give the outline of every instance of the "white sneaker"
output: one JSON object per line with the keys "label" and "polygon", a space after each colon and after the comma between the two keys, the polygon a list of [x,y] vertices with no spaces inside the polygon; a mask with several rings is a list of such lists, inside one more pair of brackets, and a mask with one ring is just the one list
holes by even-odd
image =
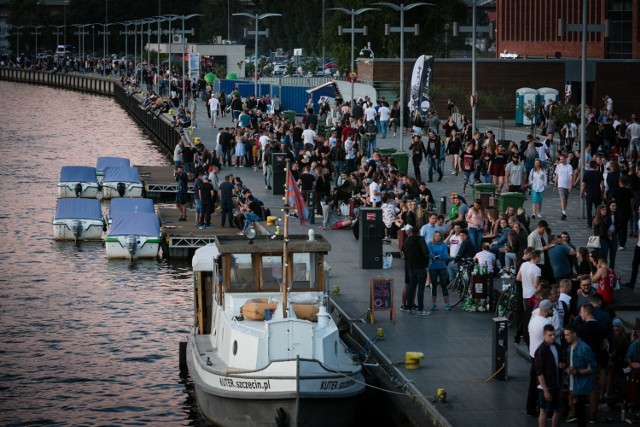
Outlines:
{"label": "white sneaker", "polygon": [[455,175],[456,174],[455,171],[451,173],[451,175]]}
{"label": "white sneaker", "polygon": [[620,246],[618,247],[618,251],[623,251],[626,249],[624,247]]}

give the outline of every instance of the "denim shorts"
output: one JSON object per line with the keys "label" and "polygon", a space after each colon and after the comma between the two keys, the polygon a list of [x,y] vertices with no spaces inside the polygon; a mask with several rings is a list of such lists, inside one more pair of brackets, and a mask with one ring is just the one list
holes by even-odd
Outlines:
{"label": "denim shorts", "polygon": [[197,198],[199,199],[195,199],[195,209],[196,213],[201,213],[202,211],[202,204],[201,199]]}

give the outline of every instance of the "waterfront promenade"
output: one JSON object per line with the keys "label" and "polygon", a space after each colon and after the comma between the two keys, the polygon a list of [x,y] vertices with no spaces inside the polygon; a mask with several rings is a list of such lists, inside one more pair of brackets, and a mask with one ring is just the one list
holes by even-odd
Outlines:
{"label": "waterfront promenade", "polygon": [[[425,406],[430,414],[427,419],[413,420],[416,425],[490,426],[494,425],[527,426],[537,425],[537,420],[524,414],[528,382],[529,362],[519,354],[528,354],[523,344],[518,349],[513,343],[513,329],[509,329],[508,370],[508,381],[491,380],[492,323],[490,313],[468,313],[457,307],[450,312],[444,311],[440,297],[440,309],[425,317],[413,316],[399,312],[400,300],[404,274],[402,261],[396,258],[390,270],[363,270],[359,268],[359,245],[350,230],[332,231],[320,231],[318,221],[311,228],[325,236],[333,245],[327,260],[330,265],[330,286],[339,285],[341,292],[339,296],[332,296],[332,302],[352,325],[352,331],[373,341],[369,347],[380,362],[388,366],[370,368],[375,371],[381,369],[392,373],[392,381],[401,387],[391,390],[397,392],[404,390]],[[576,247],[586,245],[589,232],[584,219],[580,218],[578,193],[575,189],[569,197],[568,221],[561,221],[558,196],[549,188],[544,197],[543,212],[554,233],[568,230]],[[359,322],[369,307],[369,281],[377,277],[394,278],[395,284],[396,322],[390,322],[387,313],[378,313],[374,325]],[[234,168],[222,168],[221,176],[231,173],[242,178],[244,183],[268,206],[279,206],[282,202],[281,196],[273,196],[265,188],[261,171],[254,172],[251,168]],[[200,102],[197,109],[197,121],[199,125],[188,138],[199,137],[208,149],[214,149],[217,129],[210,127],[204,104]],[[451,176],[450,161],[446,161],[444,180],[428,184],[436,200],[450,192],[462,190],[462,176]],[[626,251],[618,252],[616,271],[628,280],[635,239],[629,239]],[[403,364],[406,351],[424,352],[424,357],[418,370],[407,370]],[[526,129],[511,127],[506,131],[506,138],[520,141],[528,133]],[[383,139],[378,136],[378,148],[399,148],[399,136]],[[625,290],[617,295],[630,303],[640,299],[640,291]],[[447,394],[447,402],[430,402],[438,388],[444,388]],[[625,311],[619,313],[627,324],[634,324],[638,311]],[[297,220],[292,220],[292,233],[307,233],[308,228],[300,226]],[[385,339],[381,341],[374,338],[378,327],[383,328]],[[218,126],[231,126],[230,116],[218,120]],[[619,411],[614,414],[601,413],[601,418],[611,416],[619,417]],[[214,214],[213,225],[219,225],[219,214]],[[530,199],[523,206],[530,213]],[[409,137],[405,137],[405,148],[409,142]],[[425,162],[422,174],[426,176]]]}

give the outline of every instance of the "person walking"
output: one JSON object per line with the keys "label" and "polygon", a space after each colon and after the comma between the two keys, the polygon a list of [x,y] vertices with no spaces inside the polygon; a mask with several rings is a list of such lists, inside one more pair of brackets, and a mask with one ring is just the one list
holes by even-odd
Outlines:
{"label": "person walking", "polygon": [[440,138],[436,133],[435,129],[430,129],[428,133],[428,137],[426,150],[428,162],[428,170],[429,178],[428,182],[433,182],[433,174],[434,170],[437,171],[439,176],[438,181],[441,181],[443,177],[443,173],[439,163],[441,151],[441,142]]}
{"label": "person walking", "polygon": [[425,148],[424,144],[421,139],[420,135],[414,133],[410,147],[410,150],[412,154],[412,161],[414,169],[414,174],[417,181],[422,181],[420,167],[423,159],[423,155],[427,157],[427,152]]}
{"label": "person walking", "polygon": [[558,191],[560,198],[560,205],[562,214],[561,216],[561,220],[567,220],[566,209],[569,193],[573,186],[573,169],[571,165],[567,164],[566,157],[564,154],[559,154],[559,159],[554,172],[555,179],[554,184],[554,190]]}
{"label": "person walking", "polygon": [[447,143],[447,154],[451,155],[452,165],[452,175],[458,175],[461,169],[460,154],[462,150],[462,142],[456,130],[452,129]]}
{"label": "person walking", "polygon": [[527,186],[527,175],[525,165],[521,162],[520,155],[515,151],[511,153],[511,160],[505,168],[505,175],[504,179],[508,192],[518,192],[523,193]]}
{"label": "person walking", "polygon": [[201,204],[201,212],[199,220],[199,229],[209,228],[213,228],[210,221],[213,210],[214,198],[214,188],[209,179],[209,175],[205,174],[201,177],[203,182],[200,187],[198,191]]}
{"label": "person walking", "polygon": [[424,310],[424,291],[427,273],[427,268],[429,264],[429,251],[426,242],[418,233],[418,228],[411,227],[409,232],[410,234],[404,243],[402,250],[407,266],[409,274],[409,287],[400,310],[411,314],[415,313],[412,309],[417,294],[418,305],[417,310],[417,314],[423,316],[429,315],[431,313]]}
{"label": "person walking", "polygon": [[436,231],[433,236],[433,239],[427,246],[429,253],[429,275],[431,282],[432,305],[431,310],[437,310],[437,288],[438,283],[442,289],[443,298],[445,303],[445,310],[450,312],[451,308],[449,304],[448,286],[449,282],[446,264],[450,259],[448,248],[444,242],[443,237],[440,231]]}
{"label": "person walking", "polygon": [[542,163],[539,159],[535,159],[533,169],[529,172],[528,182],[531,189],[532,205],[532,219],[541,218],[542,214],[541,206],[547,182],[547,172],[542,168]]}
{"label": "person walking", "polygon": [[602,196],[604,193],[604,180],[602,172],[599,169],[597,161],[593,160],[589,163],[589,169],[585,170],[580,189],[580,197],[585,200],[587,217],[587,227],[591,229],[593,218],[593,207],[596,207],[596,216],[597,214],[597,210],[602,200]]}
{"label": "person walking", "polygon": [[174,174],[175,180],[178,184],[176,195],[176,207],[178,208],[180,215],[179,221],[186,221],[187,213],[187,206],[188,176],[184,170],[184,166],[180,164],[177,168]]}
{"label": "person walking", "polygon": [[613,201],[608,205],[600,205],[593,220],[593,232],[594,236],[599,236],[600,244],[600,253],[608,263],[611,268],[615,268],[615,263],[618,247],[618,238],[617,229],[620,225],[619,216],[617,216],[617,203]]}

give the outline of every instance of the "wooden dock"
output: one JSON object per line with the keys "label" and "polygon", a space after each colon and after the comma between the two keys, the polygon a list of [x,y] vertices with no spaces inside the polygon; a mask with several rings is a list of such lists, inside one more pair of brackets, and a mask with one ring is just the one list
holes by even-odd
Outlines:
{"label": "wooden dock", "polygon": [[[166,240],[167,240],[169,252],[169,258],[175,259],[190,258],[197,249],[213,242],[218,235],[236,235],[239,231],[237,227],[230,225],[221,228],[221,219],[219,212],[212,214],[211,223],[215,228],[201,229],[195,224],[195,212],[190,208],[186,221],[178,221],[180,215],[176,207],[172,207],[167,204],[162,204],[158,206],[162,221]],[[272,234],[274,227],[266,227],[265,222],[256,222],[255,227],[258,234],[267,235]]]}
{"label": "wooden dock", "polygon": [[[174,169],[170,166],[147,166],[135,165],[139,172],[140,177],[144,182],[148,198],[157,198],[164,197],[176,194],[178,186],[174,176]],[[193,194],[193,182],[190,182],[188,186],[188,193]]]}

